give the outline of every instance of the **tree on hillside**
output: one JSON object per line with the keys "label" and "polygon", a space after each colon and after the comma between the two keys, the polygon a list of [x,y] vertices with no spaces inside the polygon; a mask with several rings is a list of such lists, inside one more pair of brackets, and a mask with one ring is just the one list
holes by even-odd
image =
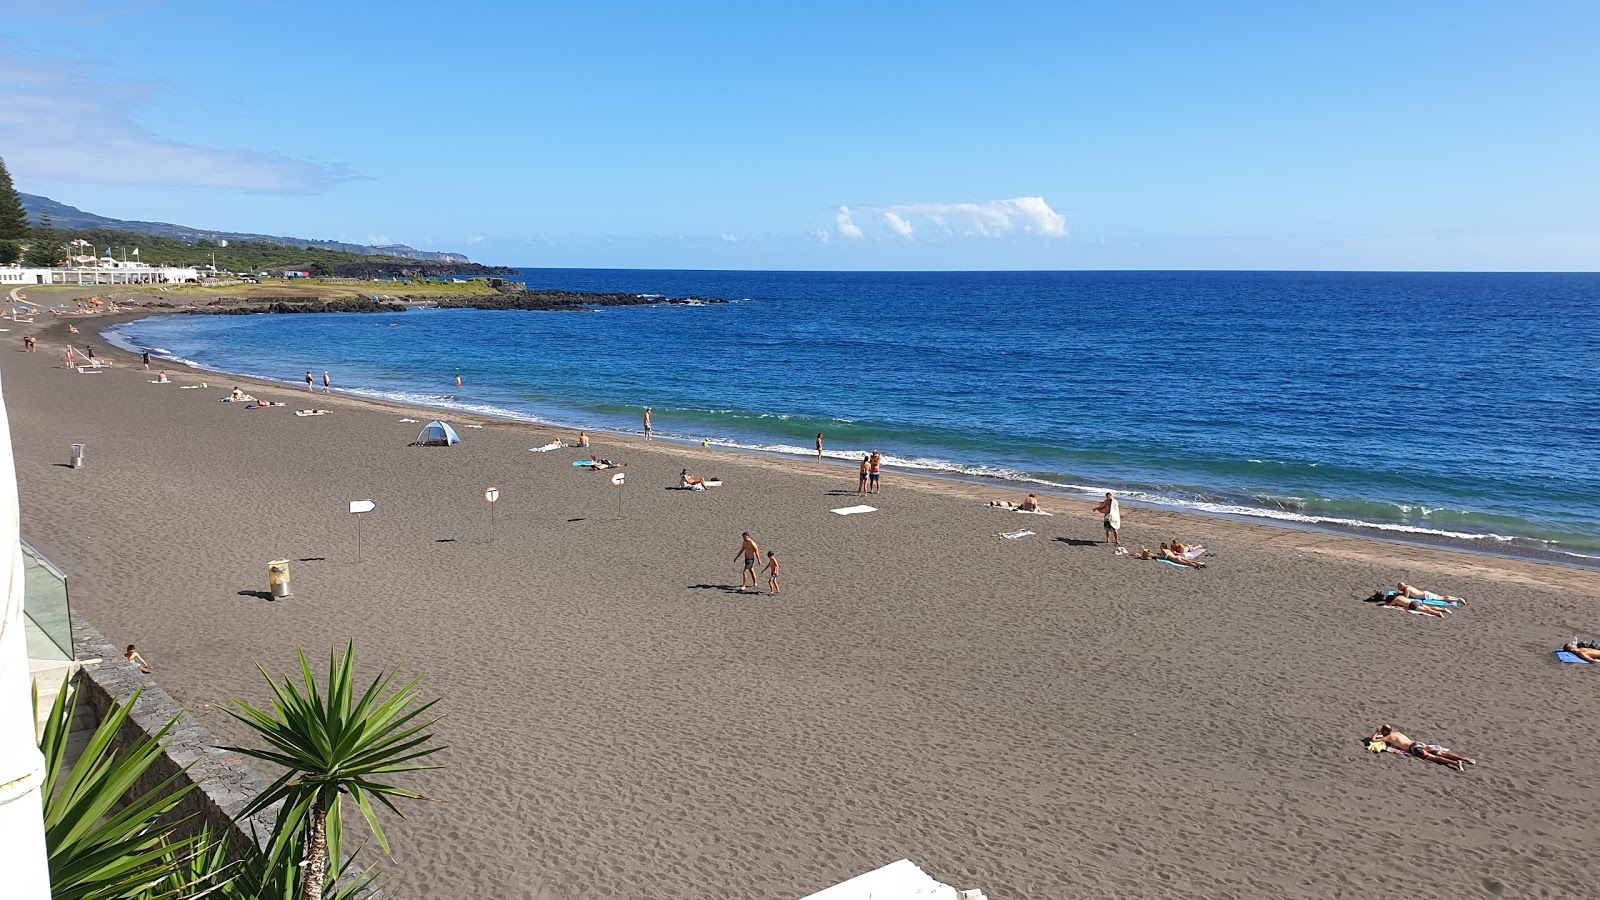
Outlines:
{"label": "tree on hillside", "polygon": [[26,239],[30,232],[25,210],[2,157],[0,160],[0,241],[20,242]]}
{"label": "tree on hillside", "polygon": [[48,215],[44,215],[38,228],[34,229],[29,247],[24,257],[24,261],[28,266],[43,267],[55,267],[64,265],[67,257],[64,239],[54,228]]}

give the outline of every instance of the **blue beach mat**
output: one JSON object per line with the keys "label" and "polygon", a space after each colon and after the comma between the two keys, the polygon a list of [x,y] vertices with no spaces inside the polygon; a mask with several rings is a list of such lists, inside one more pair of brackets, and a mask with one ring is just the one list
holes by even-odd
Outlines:
{"label": "blue beach mat", "polygon": [[1191,570],[1194,568],[1171,560],[1165,559],[1156,559],[1155,561],[1167,564],[1182,569]]}
{"label": "blue beach mat", "polygon": [[573,462],[572,465],[576,467],[586,467],[595,465],[594,461],[588,460],[579,460]]}
{"label": "blue beach mat", "polygon": [[1570,664],[1589,664],[1588,662],[1575,654],[1565,650],[1557,650],[1553,652],[1560,662]]}

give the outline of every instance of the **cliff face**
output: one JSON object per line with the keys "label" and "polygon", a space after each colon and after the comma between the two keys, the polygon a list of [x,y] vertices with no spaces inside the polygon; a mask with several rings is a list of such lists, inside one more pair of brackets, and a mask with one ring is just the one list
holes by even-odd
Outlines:
{"label": "cliff face", "polygon": [[365,255],[397,257],[444,264],[463,264],[471,262],[467,256],[456,253],[423,251],[401,244],[372,246],[333,241],[256,234],[206,230],[168,223],[114,219],[83,211],[46,197],[18,192],[31,225],[38,226],[43,216],[48,215],[56,228],[65,231],[83,231],[101,229],[125,231],[179,240],[189,243],[204,241],[259,242],[299,248],[312,247]]}

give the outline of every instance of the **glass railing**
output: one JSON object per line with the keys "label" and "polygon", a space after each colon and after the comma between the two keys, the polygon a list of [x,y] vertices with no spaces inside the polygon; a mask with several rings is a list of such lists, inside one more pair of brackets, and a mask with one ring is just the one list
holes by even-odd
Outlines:
{"label": "glass railing", "polygon": [[69,661],[73,659],[73,642],[66,575],[28,543],[22,540],[25,581],[24,611],[28,626],[29,659]]}

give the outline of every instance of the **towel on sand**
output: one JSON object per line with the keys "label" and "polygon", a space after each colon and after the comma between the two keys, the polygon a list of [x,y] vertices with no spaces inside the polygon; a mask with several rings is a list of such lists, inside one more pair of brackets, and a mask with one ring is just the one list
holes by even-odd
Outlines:
{"label": "towel on sand", "polygon": [[996,532],[997,537],[1003,540],[1016,540],[1028,536],[1035,535],[1036,532],[1029,530],[1019,530],[1011,532]]}
{"label": "towel on sand", "polygon": [[320,409],[305,409],[303,410],[297,410],[294,414],[299,417],[314,416],[320,416],[328,414],[328,410]]}
{"label": "towel on sand", "polygon": [[558,440],[554,440],[547,444],[538,447],[530,448],[530,452],[547,452],[551,450],[562,448],[562,443]]}
{"label": "towel on sand", "polygon": [[1589,664],[1588,661],[1569,651],[1563,650],[1557,650],[1553,652],[1562,663],[1573,664]]}
{"label": "towel on sand", "polygon": [[846,516],[855,514],[872,512],[877,510],[873,507],[865,505],[859,505],[855,506],[832,509],[831,512],[842,516]]}

